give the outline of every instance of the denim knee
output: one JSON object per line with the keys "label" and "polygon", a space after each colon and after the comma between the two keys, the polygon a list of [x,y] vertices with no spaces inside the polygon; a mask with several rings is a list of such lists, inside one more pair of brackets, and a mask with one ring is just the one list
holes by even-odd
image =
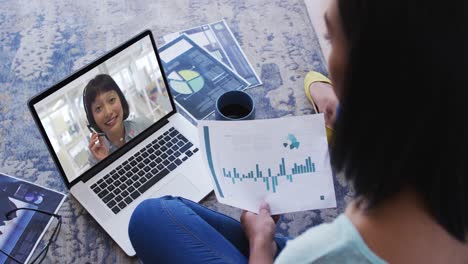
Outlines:
{"label": "denim knee", "polygon": [[161,200],[169,201],[178,199],[176,197],[168,196],[163,196],[163,197],[148,199],[141,202],[135,209],[131,216],[128,229],[129,236],[132,243],[140,236],[139,231],[143,231],[141,228],[148,224],[148,220],[153,220],[154,223],[154,216],[162,216],[159,212],[163,211],[162,210]]}

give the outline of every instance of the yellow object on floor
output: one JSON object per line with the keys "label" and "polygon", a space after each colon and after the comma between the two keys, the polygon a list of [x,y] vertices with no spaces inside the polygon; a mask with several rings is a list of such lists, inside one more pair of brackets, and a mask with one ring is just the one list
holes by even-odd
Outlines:
{"label": "yellow object on floor", "polygon": [[[325,76],[318,72],[313,71],[309,71],[311,72],[308,72],[304,80],[304,88],[306,96],[313,107],[316,113],[319,113],[318,108],[315,103],[310,93],[310,89],[309,88],[312,83],[318,82],[322,82],[327,83],[331,85],[332,84],[330,80]],[[333,129],[327,126],[326,127],[326,132],[329,144],[333,134]]]}

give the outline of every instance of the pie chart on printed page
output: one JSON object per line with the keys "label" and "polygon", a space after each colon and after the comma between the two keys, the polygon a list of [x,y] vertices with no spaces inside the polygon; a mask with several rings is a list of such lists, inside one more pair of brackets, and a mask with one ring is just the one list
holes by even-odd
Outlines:
{"label": "pie chart on printed page", "polygon": [[196,93],[201,90],[204,86],[204,78],[197,72],[193,70],[181,70],[179,71],[173,71],[168,75],[169,83],[172,89],[178,93],[187,95]]}

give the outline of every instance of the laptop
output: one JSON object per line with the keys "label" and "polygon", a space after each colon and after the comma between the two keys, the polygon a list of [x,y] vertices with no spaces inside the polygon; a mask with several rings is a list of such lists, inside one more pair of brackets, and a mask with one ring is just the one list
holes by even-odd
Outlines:
{"label": "laptop", "polygon": [[28,106],[58,169],[69,191],[124,251],[129,256],[136,255],[128,236],[128,226],[131,215],[137,205],[145,199],[167,195],[180,196],[198,202],[212,190],[210,179],[202,169],[202,160],[200,154],[196,127],[177,112],[151,31],[147,30],[143,32],[41,93],[29,100]]}

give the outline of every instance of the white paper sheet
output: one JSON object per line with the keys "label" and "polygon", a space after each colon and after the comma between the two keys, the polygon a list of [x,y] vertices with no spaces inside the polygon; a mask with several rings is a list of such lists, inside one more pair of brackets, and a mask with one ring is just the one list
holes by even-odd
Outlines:
{"label": "white paper sheet", "polygon": [[163,44],[170,42],[179,36],[179,35],[186,34],[197,44],[206,49],[212,55],[250,83],[249,88],[250,88],[262,85],[262,81],[255,71],[254,68],[248,59],[228,25],[226,21],[222,20],[212,23],[206,24],[163,36],[159,38],[159,42]]}
{"label": "white paper sheet", "polygon": [[270,206],[271,214],[277,214],[316,209],[336,207],[336,200],[330,161],[323,114],[264,120],[240,121],[209,121],[203,120],[198,123],[201,150],[207,172],[211,177],[218,202],[254,212],[258,212],[259,204],[265,200]]}

